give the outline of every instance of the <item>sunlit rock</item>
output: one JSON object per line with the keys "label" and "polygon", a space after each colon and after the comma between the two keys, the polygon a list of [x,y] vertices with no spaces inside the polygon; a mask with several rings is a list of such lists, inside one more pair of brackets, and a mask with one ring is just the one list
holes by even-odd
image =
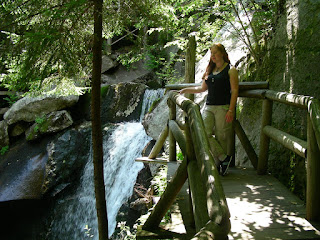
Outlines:
{"label": "sunlit rock", "polygon": [[41,96],[32,98],[30,97],[25,97],[21,99],[14,103],[10,109],[5,113],[4,118],[9,125],[13,124],[19,121],[33,122],[37,118],[52,112],[67,108],[73,106],[79,100],[79,96],[72,95],[66,96],[61,96],[51,95],[49,96]]}

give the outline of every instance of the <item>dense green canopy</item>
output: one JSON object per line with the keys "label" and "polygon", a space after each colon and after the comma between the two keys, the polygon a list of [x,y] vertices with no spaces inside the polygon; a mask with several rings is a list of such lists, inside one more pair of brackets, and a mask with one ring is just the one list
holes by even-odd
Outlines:
{"label": "dense green canopy", "polygon": [[[2,20],[0,24],[0,61],[1,85],[13,90],[21,91],[40,90],[45,80],[63,83],[65,79],[78,79],[86,80],[90,75],[92,60],[93,10],[93,3],[89,0],[7,0],[0,4],[0,16]],[[105,0],[103,12],[103,36],[105,40],[112,39],[114,43],[124,36],[131,42],[133,47],[125,51],[121,51],[120,61],[125,64],[141,59],[148,55],[151,60],[150,67],[157,70],[166,65],[165,71],[170,71],[167,66],[184,57],[174,56],[168,59],[162,58],[161,52],[165,46],[176,45],[183,51],[188,34],[192,33],[196,34],[198,46],[197,51],[200,56],[212,44],[212,40],[219,29],[228,22],[235,23],[240,12],[248,16],[248,22],[242,22],[242,26],[237,27],[237,37],[248,44],[249,49],[254,52],[265,32],[270,29],[274,20],[274,14],[277,8],[277,0],[267,0],[262,3],[257,3],[253,0],[243,0],[238,2],[230,0],[115,0]],[[250,43],[248,33],[254,38]],[[105,43],[104,51],[108,49]],[[258,62],[258,56],[253,55]]]}

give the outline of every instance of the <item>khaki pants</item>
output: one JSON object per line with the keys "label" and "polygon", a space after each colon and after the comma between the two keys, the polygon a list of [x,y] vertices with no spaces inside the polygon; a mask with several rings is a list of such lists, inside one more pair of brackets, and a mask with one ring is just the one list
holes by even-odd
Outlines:
{"label": "khaki pants", "polygon": [[206,132],[208,136],[210,143],[210,138],[212,138],[215,134],[215,138],[221,147],[223,152],[218,154],[220,162],[224,160],[226,156],[225,154],[231,156],[232,154],[231,142],[232,138],[232,133],[233,129],[232,126],[232,122],[226,122],[225,117],[227,112],[229,108],[229,105],[206,105],[202,115],[205,127]]}

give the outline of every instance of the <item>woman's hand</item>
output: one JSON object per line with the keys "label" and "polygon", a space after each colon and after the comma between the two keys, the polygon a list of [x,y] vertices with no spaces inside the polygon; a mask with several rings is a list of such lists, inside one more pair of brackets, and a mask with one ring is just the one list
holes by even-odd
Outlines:
{"label": "woman's hand", "polygon": [[178,92],[181,94],[187,93],[185,92],[187,91],[186,88],[182,89]]}
{"label": "woman's hand", "polygon": [[234,112],[230,110],[228,110],[225,117],[226,122],[227,122],[229,123],[233,121],[234,117]]}

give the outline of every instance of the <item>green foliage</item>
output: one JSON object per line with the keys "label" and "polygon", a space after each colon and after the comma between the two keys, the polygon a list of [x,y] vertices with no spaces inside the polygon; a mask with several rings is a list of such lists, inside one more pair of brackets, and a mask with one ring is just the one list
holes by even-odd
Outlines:
{"label": "green foliage", "polygon": [[38,132],[43,126],[43,125],[46,121],[46,120],[45,116],[40,116],[42,117],[37,117],[35,120],[36,125],[34,129],[35,132]]}
{"label": "green foliage", "polygon": [[151,182],[154,187],[155,193],[155,195],[160,197],[163,193],[165,190],[167,186],[167,166],[162,166],[159,170],[158,172]]}
{"label": "green foliage", "polygon": [[268,0],[259,2],[255,1],[235,0],[229,0],[227,1],[220,1],[215,10],[216,14],[218,14],[222,19],[230,24],[232,30],[233,31],[229,30],[234,36],[237,40],[242,41],[246,45],[254,59],[257,65],[260,65],[262,56],[263,54],[260,47],[264,46],[263,39],[267,37],[269,32],[272,31],[275,20],[278,16],[278,10],[279,0]]}
{"label": "green foliage", "polygon": [[[268,0],[260,2],[242,0],[237,5],[236,1],[226,0],[219,1],[205,0],[166,0],[162,1],[154,0],[125,0],[121,1],[105,0],[103,12],[104,25],[103,37],[107,39],[112,38],[119,38],[126,35],[136,48],[121,53],[118,59],[124,66],[131,67],[133,63],[142,59],[146,59],[148,67],[157,72],[158,77],[166,83],[181,81],[174,69],[175,63],[184,59],[183,54],[189,34],[195,34],[197,39],[197,60],[207,51],[218,31],[228,22],[239,21],[244,27],[237,27],[237,37],[246,42],[258,62],[259,58],[257,53],[262,45],[261,38],[269,32],[274,22],[274,17],[277,13],[278,0]],[[0,73],[4,73],[0,84],[8,89],[18,91],[31,91],[39,93],[47,89],[43,86],[45,81],[53,76],[59,79],[70,79],[72,83],[78,79],[85,79],[80,87],[85,87],[90,81],[82,76],[89,76],[92,63],[93,2],[85,0],[52,1],[46,0],[19,0],[15,1],[6,1],[0,4],[0,16],[2,20],[0,24]],[[246,22],[237,20],[237,15],[241,10],[248,16],[253,16]],[[166,53],[170,46],[174,46],[178,49],[177,53]],[[255,44],[251,44],[245,34],[249,32],[254,39]],[[248,30],[252,28],[252,33]]]}
{"label": "green foliage", "polygon": [[128,52],[123,54],[119,55],[117,59],[120,63],[128,69],[128,70],[132,68],[132,64],[139,61],[144,58],[142,54],[142,53],[135,51],[132,50]]}
{"label": "green foliage", "polygon": [[[74,76],[90,61],[90,48],[84,44],[90,40],[92,33],[90,26],[91,13],[87,10],[90,6],[90,2],[83,0],[75,0],[61,3],[58,1],[32,0],[28,1],[8,1],[0,6],[0,15],[12,21],[2,21],[0,27],[3,41],[5,45],[6,52],[2,52],[1,59],[5,64],[6,68],[6,76],[1,83],[9,89],[21,91],[38,90],[41,88],[42,81],[54,73],[64,76]],[[88,26],[88,28],[83,28],[83,26]]]}
{"label": "green foliage", "polygon": [[[155,196],[161,197],[165,190],[167,186],[167,166],[162,166],[159,170],[158,172],[151,182],[154,187],[155,192]],[[171,214],[169,209],[163,218],[161,223],[165,224],[169,222],[171,222]]]}
{"label": "green foliage", "polygon": [[162,65],[162,66],[158,72],[156,73],[159,78],[166,84],[171,84],[184,81],[182,80],[184,79],[180,76],[179,76],[177,71],[174,67],[177,62],[181,62],[182,61],[179,57],[178,54],[175,54],[171,52],[168,60],[163,62]]}
{"label": "green foliage", "polygon": [[177,160],[179,161],[183,161],[184,159],[184,157],[180,149],[177,151]]}
{"label": "green foliage", "polygon": [[131,230],[129,226],[126,225],[126,222],[118,222],[117,226],[120,230],[120,231],[119,235],[121,236],[120,238],[124,240],[135,240],[136,238],[136,227],[138,226],[134,225],[133,227],[133,231]]}
{"label": "green foliage", "polygon": [[7,98],[6,96],[4,99],[4,100],[8,102],[9,106],[12,106],[19,98],[20,97],[15,94],[13,94],[9,93]]}
{"label": "green foliage", "polygon": [[3,155],[8,152],[9,148],[9,146],[6,146],[2,147],[0,151],[0,155]]}

